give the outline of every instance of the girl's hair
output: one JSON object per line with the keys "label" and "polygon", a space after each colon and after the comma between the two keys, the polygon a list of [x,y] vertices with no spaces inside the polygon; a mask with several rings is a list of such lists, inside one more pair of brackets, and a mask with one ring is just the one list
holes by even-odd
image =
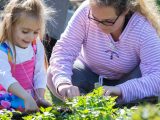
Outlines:
{"label": "girl's hair", "polygon": [[99,6],[113,6],[115,8],[116,12],[117,15],[122,13],[126,11],[128,8],[131,11],[135,12],[136,11],[140,12],[143,15],[150,21],[153,26],[157,31],[157,32],[160,36],[160,15],[158,9],[158,7],[156,3],[156,0],[90,0],[91,5],[92,4],[95,4]]}
{"label": "girl's hair", "polygon": [[3,41],[8,40],[12,45],[14,50],[15,56],[14,60],[16,57],[15,47],[12,37],[12,30],[15,24],[21,22],[21,18],[23,15],[35,18],[40,24],[40,32],[39,36],[41,40],[43,39],[45,32],[45,28],[47,20],[50,20],[51,16],[54,12],[54,10],[48,7],[46,7],[45,3],[41,0],[10,0],[10,1],[6,6],[2,15],[1,29],[0,34],[0,42],[5,42]]}

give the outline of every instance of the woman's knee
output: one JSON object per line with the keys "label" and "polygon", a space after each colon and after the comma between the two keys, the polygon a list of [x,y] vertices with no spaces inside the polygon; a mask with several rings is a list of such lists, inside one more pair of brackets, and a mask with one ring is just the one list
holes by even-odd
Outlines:
{"label": "woman's knee", "polygon": [[98,78],[98,77],[99,76],[94,73],[85,65],[80,61],[78,61],[80,60],[76,61],[73,67],[73,68],[72,72],[73,70],[72,80],[72,84],[79,87],[79,89],[83,89],[89,92],[90,91],[94,88],[94,83],[97,82]]}

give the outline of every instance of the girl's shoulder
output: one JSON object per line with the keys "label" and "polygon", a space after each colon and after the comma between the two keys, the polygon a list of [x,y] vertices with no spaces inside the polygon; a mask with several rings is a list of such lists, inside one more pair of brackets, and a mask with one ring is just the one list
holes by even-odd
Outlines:
{"label": "girl's shoulder", "polygon": [[8,53],[9,45],[8,47],[7,43],[3,42],[1,43],[0,44],[0,50],[6,53],[7,55]]}
{"label": "girl's shoulder", "polygon": [[42,42],[44,41],[38,38],[33,42],[32,41],[32,45],[36,45],[37,49],[39,48],[43,48],[44,47]]}
{"label": "girl's shoulder", "polygon": [[6,42],[2,42],[1,44],[0,42],[0,51],[4,53],[5,53],[6,56],[8,56],[8,60],[11,61],[12,61],[13,57],[13,54],[9,46]]}
{"label": "girl's shoulder", "polygon": [[[36,39],[35,43],[32,43],[33,48],[36,49],[36,53],[42,53],[44,51],[44,46],[42,42],[42,40],[39,39],[40,38]],[[34,45],[33,44],[35,44],[35,46],[36,48],[34,48]]]}

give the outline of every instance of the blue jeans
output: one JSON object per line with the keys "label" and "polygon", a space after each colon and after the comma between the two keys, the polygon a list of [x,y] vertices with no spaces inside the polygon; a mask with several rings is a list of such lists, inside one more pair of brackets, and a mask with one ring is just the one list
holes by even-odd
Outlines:
{"label": "blue jeans", "polygon": [[[79,87],[80,93],[85,94],[91,92],[94,88],[94,84],[97,82],[99,82],[99,75],[98,75],[90,70],[87,66],[84,65],[81,61],[77,60],[76,60],[73,66],[73,67],[72,84]],[[123,83],[128,80],[135,78],[137,78],[141,77],[141,73],[138,65],[136,68],[129,73],[125,75],[125,76],[118,80],[113,80],[103,79],[103,85],[112,86],[113,86]]]}
{"label": "blue jeans", "polygon": [[[84,65],[81,61],[78,60],[74,62],[73,69],[72,81],[73,85],[78,86],[81,94],[85,94],[91,92],[94,88],[94,83],[98,82],[99,77],[100,76],[91,71],[88,67]],[[128,80],[135,78],[138,78],[142,76],[138,65],[137,67],[120,79],[118,80],[110,80],[104,79],[104,85],[113,86],[123,83]],[[63,98],[58,94],[56,92],[55,86],[53,84],[52,79],[52,75],[50,73],[50,69],[48,69],[48,73],[47,75],[48,79],[47,84],[49,88],[53,95],[61,100],[63,100]],[[157,103],[157,99],[158,100],[155,96],[154,100],[152,97],[148,97],[150,98],[144,99],[142,101],[146,102]],[[130,106],[133,104],[141,102],[141,100],[139,100],[135,100]]]}

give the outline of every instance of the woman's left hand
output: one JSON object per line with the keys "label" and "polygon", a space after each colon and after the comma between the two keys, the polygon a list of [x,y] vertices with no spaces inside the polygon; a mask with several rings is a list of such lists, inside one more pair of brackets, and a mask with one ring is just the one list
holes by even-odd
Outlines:
{"label": "woman's left hand", "polygon": [[48,107],[52,106],[51,103],[50,103],[43,98],[38,98],[36,101],[38,106],[40,107],[41,106],[45,108]]}
{"label": "woman's left hand", "polygon": [[122,93],[119,87],[115,86],[103,86],[104,90],[104,96],[116,96],[121,97]]}

